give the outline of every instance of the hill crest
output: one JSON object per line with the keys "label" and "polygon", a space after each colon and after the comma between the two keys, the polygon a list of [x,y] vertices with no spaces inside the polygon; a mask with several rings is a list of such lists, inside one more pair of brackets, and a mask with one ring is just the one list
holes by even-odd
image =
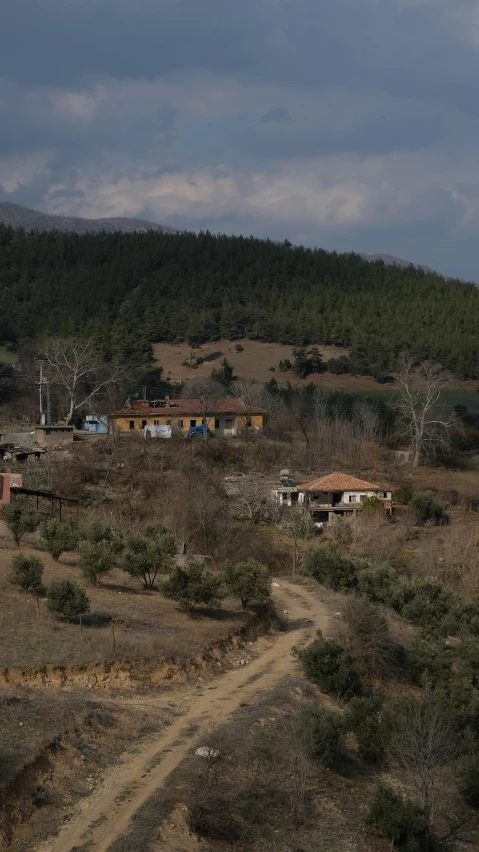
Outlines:
{"label": "hill crest", "polygon": [[79,217],[54,215],[39,211],[11,202],[0,201],[0,222],[15,228],[23,228],[28,231],[56,231],[79,234],[104,232],[108,233],[121,232],[125,233],[151,231],[158,231],[175,233],[176,229],[157,223],[132,217],[107,217],[95,219],[90,219]]}

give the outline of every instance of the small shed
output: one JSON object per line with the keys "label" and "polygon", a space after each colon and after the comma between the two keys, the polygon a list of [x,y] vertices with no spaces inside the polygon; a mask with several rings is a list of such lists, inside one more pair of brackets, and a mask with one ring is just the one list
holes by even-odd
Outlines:
{"label": "small shed", "polygon": [[37,444],[41,446],[58,447],[73,443],[73,435],[74,427],[65,425],[39,425],[35,427],[35,440]]}

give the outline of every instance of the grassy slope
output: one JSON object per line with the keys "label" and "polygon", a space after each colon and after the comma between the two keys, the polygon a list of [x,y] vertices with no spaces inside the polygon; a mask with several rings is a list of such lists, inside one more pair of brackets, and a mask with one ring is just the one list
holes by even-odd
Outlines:
{"label": "grassy slope", "polygon": [[[157,362],[163,369],[163,376],[173,381],[183,381],[189,379],[208,376],[213,368],[218,367],[222,358],[226,357],[233,367],[235,374],[242,378],[266,382],[273,378],[280,382],[289,381],[294,384],[304,384],[310,382],[329,388],[341,388],[347,391],[354,391],[370,395],[388,401],[395,393],[394,385],[381,385],[369,376],[334,375],[327,372],[310,376],[305,380],[299,381],[292,372],[280,373],[278,367],[280,360],[286,359],[293,360],[293,346],[274,343],[265,343],[254,340],[242,340],[243,352],[237,352],[235,348],[236,343],[228,340],[220,340],[213,343],[208,343],[194,350],[186,343],[177,345],[161,343],[154,344],[154,356]],[[479,411],[479,395],[477,382],[451,379],[450,389],[444,391],[443,395],[446,405],[452,409],[458,403],[465,404],[470,411]],[[347,353],[348,350],[318,345],[325,361]],[[191,359],[192,351],[195,357],[202,357],[206,359],[196,370],[183,365],[183,361]],[[275,372],[271,371],[270,367],[275,367]]]}

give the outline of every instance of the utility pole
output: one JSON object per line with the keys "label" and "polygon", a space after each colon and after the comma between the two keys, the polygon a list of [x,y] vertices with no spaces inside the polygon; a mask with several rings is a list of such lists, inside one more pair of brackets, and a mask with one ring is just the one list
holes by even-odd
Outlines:
{"label": "utility pole", "polygon": [[43,386],[44,382],[43,375],[43,363],[41,360],[39,363],[40,367],[39,388],[39,394],[40,416],[40,424],[43,425],[45,424],[45,415],[43,407]]}
{"label": "utility pole", "polygon": [[[39,389],[40,425],[51,425],[52,420],[51,407],[51,393],[50,380],[44,377],[43,370],[44,361],[37,361],[40,369],[39,382],[38,381]],[[46,397],[46,413],[44,407],[44,400]],[[45,387],[46,391],[45,396],[43,389]]]}
{"label": "utility pole", "polygon": [[46,425],[51,425],[52,421],[51,408],[51,390],[50,381],[46,379],[46,397],[47,401],[46,414]]}

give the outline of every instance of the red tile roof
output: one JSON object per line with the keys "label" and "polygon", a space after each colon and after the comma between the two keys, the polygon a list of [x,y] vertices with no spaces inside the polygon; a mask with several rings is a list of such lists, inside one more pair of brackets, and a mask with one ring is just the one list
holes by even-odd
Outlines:
{"label": "red tile roof", "polygon": [[[147,401],[139,400],[134,401],[131,407],[112,412],[111,417],[139,417],[164,415],[169,416],[203,416],[204,406],[199,399],[172,399],[159,406],[155,406]],[[230,414],[247,416],[257,414],[264,414],[264,410],[259,407],[253,409],[247,408],[241,400],[233,397],[226,397],[212,402],[207,407],[208,414],[214,415],[219,414]]]}
{"label": "red tile roof", "polygon": [[326,492],[335,491],[360,491],[379,490],[378,486],[346,474],[335,472],[318,479],[314,480],[298,486],[298,491],[322,491]]}

